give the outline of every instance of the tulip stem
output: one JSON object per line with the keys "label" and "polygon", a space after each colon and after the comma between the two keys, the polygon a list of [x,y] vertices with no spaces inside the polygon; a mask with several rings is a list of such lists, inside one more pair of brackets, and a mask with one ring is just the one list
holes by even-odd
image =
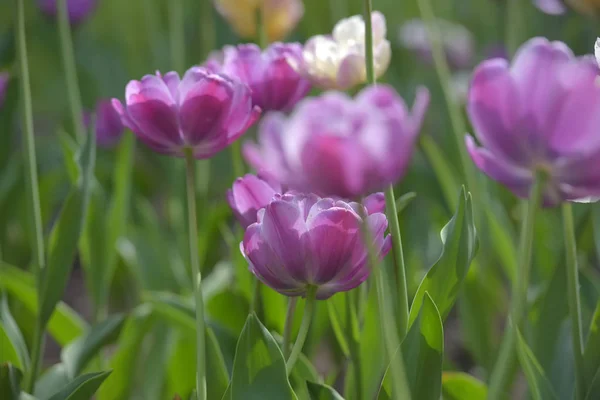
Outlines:
{"label": "tulip stem", "polygon": [[196,205],[195,178],[195,162],[191,148],[185,149],[187,198],[188,214],[189,243],[190,257],[195,304],[196,320],[196,343],[197,347],[196,354],[197,358],[196,389],[198,400],[206,400],[207,393],[206,389],[205,368],[205,339],[204,316],[204,307],[201,289],[201,275],[199,267],[198,230],[197,226]]}
{"label": "tulip stem", "polygon": [[[29,204],[31,208],[31,217],[33,237],[32,243],[34,252],[33,261],[35,268],[34,273],[39,288],[41,274],[45,267],[45,256],[38,182],[35,141],[33,122],[33,117],[26,41],[25,18],[25,0],[17,0],[17,23],[16,46],[18,53],[18,58],[24,138],[25,148],[23,152],[25,157],[26,177]],[[25,385],[25,390],[28,394],[33,392],[38,373],[42,354],[43,342],[43,328],[37,321],[34,330],[34,336],[32,344],[31,364]]]}
{"label": "tulip stem", "polygon": [[512,366],[516,360],[515,347],[517,336],[517,330],[521,327],[527,307],[527,294],[532,257],[532,249],[535,219],[536,212],[541,203],[545,180],[544,175],[539,172],[535,174],[535,179],[527,204],[523,204],[523,215],[520,234],[518,271],[514,283],[511,310],[507,320],[504,337],[501,346],[500,351],[491,374],[488,396],[488,400],[498,400],[504,398],[504,392],[509,382]]}
{"label": "tulip stem", "polygon": [[294,318],[294,314],[296,309],[297,301],[297,297],[290,297],[288,302],[288,306],[286,314],[283,336],[283,355],[286,360],[289,356],[289,350],[290,350],[289,346],[293,324]]}
{"label": "tulip stem", "polygon": [[312,285],[307,288],[306,299],[303,318],[298,335],[289,357],[287,360],[286,365],[287,374],[290,375],[293,368],[303,348],[310,326],[316,302],[316,295],[317,287]]}
{"label": "tulip stem", "polygon": [[[392,236],[393,252],[396,269],[396,276],[398,288],[398,305],[397,328],[402,340],[408,331],[408,322],[409,312],[405,265],[402,244],[400,226],[399,222],[393,185],[391,185],[385,190],[386,211],[386,215],[390,225],[390,232]],[[366,68],[367,82],[372,85],[376,85],[376,78],[374,68],[373,39],[372,16],[372,0],[364,0],[364,7],[365,35],[366,59]]]}
{"label": "tulip stem", "polygon": [[59,0],[57,4],[59,37],[65,75],[65,81],[70,107],[72,122],[76,137],[79,143],[82,143],[86,135],[86,131],[83,122],[83,112],[76,68],[73,46],[71,30],[68,13],[67,0]]}
{"label": "tulip stem", "polygon": [[574,365],[576,381],[576,400],[583,400],[586,393],[586,384],[584,374],[584,370],[583,349],[584,351],[581,317],[581,302],[579,294],[579,284],[577,254],[575,232],[573,218],[572,207],[570,203],[566,202],[562,207],[563,224],[566,253],[567,282],[568,290],[568,298],[569,314],[571,319],[572,337],[572,342],[574,358]]}

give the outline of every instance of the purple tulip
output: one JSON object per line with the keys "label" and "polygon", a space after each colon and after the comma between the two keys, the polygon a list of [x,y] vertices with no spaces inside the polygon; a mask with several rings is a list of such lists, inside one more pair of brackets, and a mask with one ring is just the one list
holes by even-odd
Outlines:
{"label": "purple tulip", "polygon": [[[70,23],[74,25],[81,23],[83,21],[93,12],[97,5],[98,0],[66,0],[67,10]],[[38,4],[41,11],[49,17],[55,19],[58,15],[58,0],[38,0]]]}
{"label": "purple tulip", "polygon": [[5,98],[8,85],[10,78],[8,72],[0,72],[0,107],[1,109],[4,104]]}
{"label": "purple tulip", "polygon": [[253,103],[258,106],[264,111],[288,111],[299,101],[307,95],[311,87],[310,83],[291,67],[289,61],[298,63],[302,58],[302,46],[297,43],[281,44],[276,42],[263,51],[257,46],[253,44],[238,45],[237,47],[226,46],[223,51],[216,54],[204,65],[214,72],[218,72],[234,77],[248,85],[252,91]]}
{"label": "purple tulip", "polygon": [[254,175],[248,174],[243,177],[237,178],[234,183],[232,189],[228,190],[227,195],[227,200],[231,208],[239,222],[245,229],[250,225],[257,222],[257,212],[269,204],[275,194],[281,194],[281,188],[275,183],[270,183],[263,179]]}
{"label": "purple tulip", "polygon": [[266,171],[291,189],[323,195],[352,199],[369,194],[399,180],[403,175],[412,155],[413,147],[429,102],[429,92],[423,88],[418,91],[413,113],[409,113],[404,102],[390,86],[367,87],[354,100],[343,93],[329,92],[317,98],[309,98],[301,102],[289,118],[277,113],[268,114],[259,128],[259,146],[247,142],[244,148],[244,154],[248,162],[259,171]]}
{"label": "purple tulip", "polygon": [[600,98],[600,88],[597,84],[598,68],[592,57],[576,58],[567,46],[560,42],[550,42],[543,38],[534,38],[520,48],[510,66],[506,60],[500,59],[484,61],[475,71],[468,100],[468,112],[478,139],[483,147],[478,147],[472,137],[466,136],[466,145],[475,164],[491,178],[505,185],[520,197],[528,197],[536,171],[544,171],[547,176],[544,191],[545,204],[549,206],[556,205],[563,201],[600,195]]}
{"label": "purple tulip", "polygon": [[[96,142],[101,147],[110,148],[117,144],[121,137],[124,131],[124,127],[121,121],[121,117],[113,107],[111,100],[107,99],[102,99],[96,104],[95,113]],[[90,122],[90,114],[86,113],[84,116],[85,125],[88,126]]]}
{"label": "purple tulip", "polygon": [[[287,194],[276,196],[265,208],[258,213],[258,222],[249,226],[245,234],[241,249],[249,263],[250,270],[264,283],[282,294],[289,296],[305,296],[308,286],[317,286],[317,299],[326,299],[336,293],[353,289],[366,280],[370,271],[367,259],[367,253],[361,235],[362,216],[366,212],[360,204],[325,198],[321,199],[315,195]],[[386,255],[391,245],[390,236],[384,236],[388,221],[383,213],[376,213],[368,216],[367,221],[373,236],[373,245],[380,258]]]}
{"label": "purple tulip", "polygon": [[159,73],[144,76],[141,81],[132,81],[127,85],[125,107],[118,99],[113,99],[113,106],[119,114],[124,125],[130,129],[148,146],[159,153],[183,157],[185,149],[191,149],[195,158],[209,158],[235,141],[258,119],[261,110],[252,104],[250,89],[246,85],[219,74],[210,73],[207,69],[199,67],[191,67],[181,80],[176,72],[169,72],[163,76]]}
{"label": "purple tulip", "polygon": [[542,11],[548,14],[555,15],[564,14],[566,11],[566,7],[563,0],[533,0],[534,5]]}

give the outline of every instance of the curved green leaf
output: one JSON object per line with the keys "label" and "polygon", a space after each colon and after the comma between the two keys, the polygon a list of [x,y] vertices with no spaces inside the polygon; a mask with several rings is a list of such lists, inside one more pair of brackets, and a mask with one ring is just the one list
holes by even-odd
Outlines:
{"label": "curved green leaf", "polygon": [[596,396],[600,395],[600,303],[599,301],[591,321],[587,340],[584,353],[584,368],[585,378],[588,385],[588,397],[595,392]]}
{"label": "curved green leaf", "polygon": [[329,386],[324,384],[307,381],[306,383],[312,400],[345,400],[336,390]]}
{"label": "curved green leaf", "polygon": [[88,363],[98,352],[103,346],[116,340],[125,321],[125,316],[121,314],[110,317],[96,326],[91,327],[88,332],[64,348],[61,353],[61,359],[67,370],[67,374],[71,379],[80,374]]}
{"label": "curved green leaf", "polygon": [[16,400],[19,398],[20,390],[20,385],[23,375],[21,371],[13,365],[9,363],[2,363],[0,366],[0,398],[10,400]]}
{"label": "curved green leaf", "polygon": [[419,286],[411,307],[409,321],[409,327],[416,320],[426,291],[428,292],[438,307],[442,321],[446,318],[456,299],[460,288],[478,248],[478,240],[475,227],[470,193],[466,193],[463,187],[459,196],[458,207],[453,217],[441,231],[441,237],[443,244],[442,254],[438,260],[427,273]]}
{"label": "curved green leaf", "polygon": [[442,376],[442,384],[443,400],[485,400],[487,396],[487,388],[485,384],[468,374],[460,372],[445,372]]}
{"label": "curved green leaf", "polygon": [[91,373],[79,376],[68,384],[60,391],[52,396],[49,400],[90,400],[104,381],[111,373],[111,371],[107,371],[103,372],[99,372]]}
{"label": "curved green leaf", "polygon": [[[38,310],[38,299],[35,288],[34,278],[31,273],[5,263],[0,262],[0,288],[4,289],[20,302],[33,314],[37,314]],[[86,321],[71,308],[63,302],[59,302],[55,311],[52,315],[48,324],[48,330],[51,336],[57,341],[59,345],[63,346],[81,336],[87,327]]]}
{"label": "curved green leaf", "polygon": [[226,391],[229,383],[229,375],[227,371],[226,365],[216,337],[211,328],[206,327],[206,347],[207,393],[208,399],[220,399]]}
{"label": "curved green leaf", "polygon": [[7,340],[14,351],[15,355],[16,366],[24,370],[29,370],[30,359],[26,343],[20,330],[9,309],[6,296],[2,296],[0,300],[0,337],[5,334],[5,339],[0,338],[0,362],[7,361],[5,360],[8,349],[4,351],[4,340]]}
{"label": "curved green leaf", "polygon": [[273,337],[257,318],[255,314],[249,314],[239,339],[236,351],[229,393],[231,400],[298,400],[293,392],[287,377],[286,367],[284,359],[280,349]]}
{"label": "curved green leaf", "polygon": [[[544,371],[535,357],[535,356],[525,341],[520,332],[517,331],[517,352],[520,364],[525,374],[529,386],[529,390],[534,400],[558,400],[558,398],[546,376]],[[509,327],[509,329],[514,329],[513,327]]]}

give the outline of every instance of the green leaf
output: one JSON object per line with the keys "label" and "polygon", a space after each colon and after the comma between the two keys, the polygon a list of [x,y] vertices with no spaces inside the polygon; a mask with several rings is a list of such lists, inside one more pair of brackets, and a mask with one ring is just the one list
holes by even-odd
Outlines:
{"label": "green leaf", "polygon": [[286,367],[284,359],[280,349],[272,336],[254,314],[250,314],[244,326],[238,342],[233,368],[230,391],[230,400],[296,400],[297,396],[293,392],[287,377]]}
{"label": "green leaf", "polygon": [[[37,314],[38,310],[38,302],[33,275],[16,267],[0,262],[0,288],[4,289],[25,306],[32,314]],[[48,330],[51,336],[57,341],[59,345],[63,346],[81,336],[87,327],[86,322],[71,308],[63,302],[59,302],[57,307],[50,320],[48,326]]]}
{"label": "green leaf", "polygon": [[386,367],[383,341],[381,339],[381,325],[379,319],[379,308],[375,286],[371,284],[364,314],[364,321],[360,335],[359,343],[360,361],[363,365],[362,374],[363,399],[374,399],[381,384],[381,378],[385,372]]}
{"label": "green leaf", "polygon": [[66,200],[56,223],[50,235],[48,255],[48,264],[42,272],[40,281],[39,316],[39,321],[42,326],[46,326],[57,304],[61,298],[69,278],[86,214],[89,195],[95,161],[95,133],[92,125],[79,155],[78,164],[81,170],[77,183],[71,190]]}
{"label": "green leaf", "polygon": [[[2,296],[0,300],[0,363],[8,360],[6,355],[10,351],[7,347],[14,349],[15,360],[15,365],[23,370],[29,370],[30,359],[26,343],[20,330],[9,309],[6,296]],[[8,346],[4,347],[6,343]]]}
{"label": "green leaf", "polygon": [[23,376],[21,371],[10,363],[2,363],[0,366],[0,398],[10,400],[18,400],[20,391],[20,384]]}
{"label": "green leaf", "polygon": [[[412,398],[420,400],[439,400],[441,394],[442,380],[442,369],[444,345],[443,336],[443,329],[441,317],[433,300],[426,291],[423,299],[421,310],[401,346],[405,369],[411,392]],[[388,366],[378,398],[379,400],[391,399],[392,384]],[[400,353],[396,352],[393,357],[398,357]]]}
{"label": "green leaf", "polygon": [[345,329],[347,325],[346,305],[347,297],[339,295],[340,296],[334,296],[326,302],[330,323],[341,350],[345,357],[348,357],[350,353],[347,338],[347,333]]}
{"label": "green leaf", "polygon": [[487,396],[487,388],[485,384],[468,374],[460,372],[445,372],[442,376],[442,384],[443,400],[485,400]]}
{"label": "green leaf", "polygon": [[417,196],[418,195],[414,192],[408,192],[403,195],[396,200],[396,208],[399,215]]}
{"label": "green leaf", "polygon": [[58,363],[45,370],[41,377],[35,382],[34,395],[41,400],[48,400],[53,395],[69,384],[72,379],[67,376],[67,369],[63,363]]}
{"label": "green leaf", "polygon": [[167,321],[169,321],[178,326],[185,329],[195,331],[196,327],[195,322],[195,312],[193,303],[191,299],[187,299],[178,295],[166,292],[148,292],[143,295],[144,301],[150,303],[157,315]]}
{"label": "green leaf", "polygon": [[453,217],[442,230],[441,235],[443,246],[442,254],[438,260],[427,273],[419,286],[411,307],[409,321],[409,326],[415,321],[421,307],[425,292],[428,292],[438,307],[442,321],[446,318],[455,301],[463,281],[468,271],[470,265],[477,251],[478,241],[474,224],[471,196],[463,187],[459,196],[458,207]]}
{"label": "green leaf", "polygon": [[91,327],[89,331],[79,338],[64,348],[61,353],[61,359],[67,369],[68,375],[71,379],[80,374],[88,363],[98,352],[102,347],[116,340],[125,321],[125,316],[121,314],[112,316],[95,326]]}
{"label": "green leaf", "polygon": [[[558,400],[558,398],[546,376],[544,371],[535,357],[535,356],[525,341],[520,332],[517,331],[517,352],[520,364],[525,374],[529,386],[529,390],[534,400],[549,400],[553,399]],[[514,329],[510,325],[508,329]]]}
{"label": "green leaf", "polygon": [[105,385],[101,387],[97,395],[97,400],[124,400],[130,398],[130,392],[133,385],[132,375],[136,368],[136,363],[138,359],[143,340],[147,333],[151,328],[153,323],[152,310],[149,305],[144,304],[137,307],[131,314],[127,320],[120,335],[117,347],[118,349],[111,359],[110,363],[113,373],[108,379]]}
{"label": "green leaf", "polygon": [[249,312],[249,304],[246,298],[242,295],[229,291],[218,293],[206,302],[206,312],[211,321],[215,321],[235,335],[237,336],[244,326],[244,322]]}
{"label": "green leaf", "polygon": [[103,372],[99,372],[91,373],[79,376],[68,384],[60,391],[52,396],[49,400],[90,400],[100,386],[111,373],[111,371],[107,371]]}
{"label": "green leaf", "polygon": [[599,301],[591,321],[587,340],[584,353],[584,369],[585,379],[588,384],[588,396],[595,390],[597,394],[600,395],[600,379],[595,389],[591,384],[595,382],[596,377],[600,377],[600,301]]}
{"label": "green leaf", "polygon": [[216,337],[213,331],[208,327],[206,327],[205,338],[206,336],[206,369],[207,373],[206,377],[207,383],[207,399],[220,399],[226,391],[229,383],[229,377],[223,356]]}
{"label": "green leaf", "polygon": [[308,390],[311,396],[311,400],[345,400],[336,390],[331,387],[324,384],[307,381],[306,383],[308,388]]}

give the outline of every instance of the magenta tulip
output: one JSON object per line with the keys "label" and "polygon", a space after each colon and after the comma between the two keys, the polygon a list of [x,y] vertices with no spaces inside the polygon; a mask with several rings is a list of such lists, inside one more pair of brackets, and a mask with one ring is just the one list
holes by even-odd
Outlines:
{"label": "magenta tulip", "polygon": [[257,221],[257,215],[258,211],[268,205],[275,195],[281,193],[281,188],[275,183],[270,183],[266,180],[254,175],[248,174],[243,177],[237,178],[234,183],[232,189],[228,190],[227,195],[227,200],[234,214],[242,226],[246,228]]}

